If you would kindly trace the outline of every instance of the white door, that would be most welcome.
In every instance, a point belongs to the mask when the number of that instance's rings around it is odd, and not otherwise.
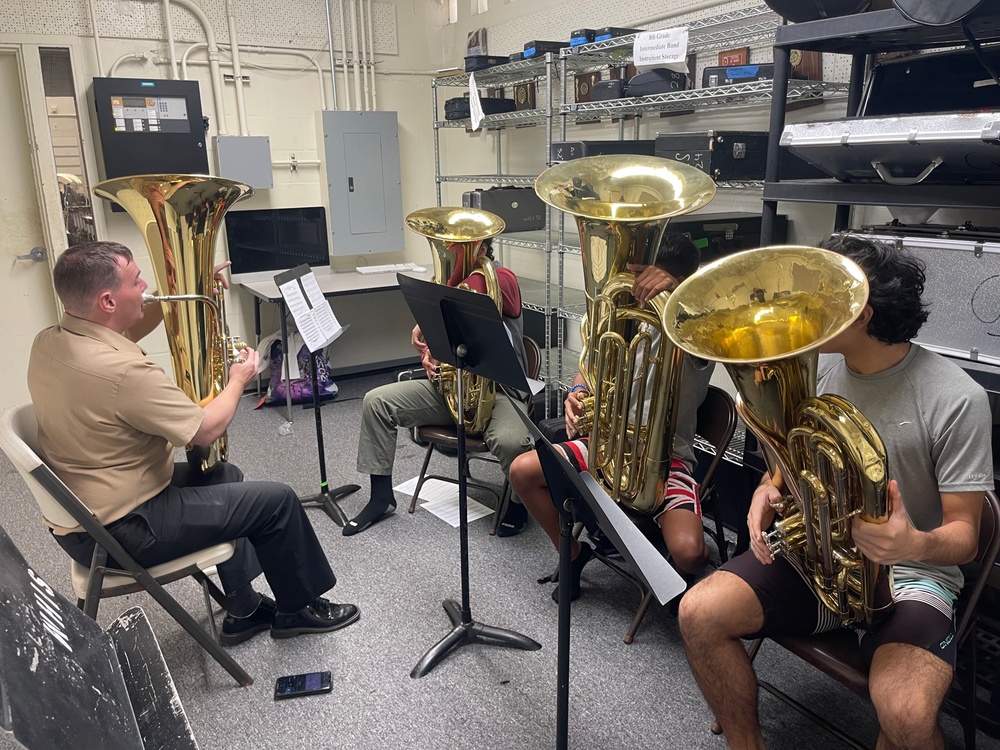
[[[26,105],[22,93],[21,60],[16,50],[0,49],[0,129],[0,163],[3,167],[0,177],[0,316],[2,320],[4,363],[3,374],[0,378],[0,412],[29,400],[26,377],[27,363],[32,341],[39,330],[57,322],[49,262],[17,258],[31,253],[33,247],[45,247],[31,148],[34,140],[29,136],[26,120]]]

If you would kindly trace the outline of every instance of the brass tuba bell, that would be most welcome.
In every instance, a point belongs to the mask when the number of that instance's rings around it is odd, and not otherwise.
[[[158,295],[146,295],[146,302],[159,301],[162,305],[175,380],[189,398],[202,406],[212,400],[226,385],[229,367],[242,343],[230,338],[225,316],[224,299],[214,277],[214,251],[216,234],[227,211],[236,202],[253,194],[252,187],[238,182],[213,176],[162,174],[121,177],[104,181],[93,187],[97,195],[120,204],[136,223],[146,243],[153,266]],[[227,460],[227,437],[224,433],[212,446],[205,448],[191,445],[187,446],[189,462],[203,471],[209,470],[217,460]]]
[[[483,241],[504,231],[505,223],[499,216],[482,210],[458,207],[431,207],[412,212],[405,219],[406,227],[427,238],[432,250],[434,274],[433,279],[437,283],[469,289],[463,280],[473,273],[481,274],[485,281],[487,293],[501,312],[503,304],[500,288],[492,262],[481,252]],[[467,435],[481,435],[490,421],[496,394],[494,382],[465,371],[459,384],[455,366],[442,363],[435,382],[454,420],[463,419]],[[463,416],[458,413],[458,388],[462,388]]]
[[[848,400],[832,395],[815,396],[819,348],[846,329],[862,313],[868,298],[868,281],[863,271],[851,260],[835,252],[808,247],[787,246],[763,248],[731,255],[701,269],[672,292],[666,311],[673,324],[666,332],[678,346],[695,356],[724,363],[738,391],[737,408],[742,419],[760,441],[772,477],[777,470],[793,501],[777,509],[783,516],[765,539],[772,554],[788,556],[807,574],[819,599],[845,623],[871,628],[891,610],[892,569],[872,562],[859,553],[851,538],[851,520],[856,514],[873,523],[888,520],[887,459],[883,444],[874,428]]]
[[[544,202],[576,217],[583,259],[587,312],[582,324],[583,345],[579,367],[593,398],[580,422],[590,422],[589,470],[612,498],[639,514],[654,514],[664,500],[663,486],[669,471],[678,404],[682,354],[663,334],[669,322],[664,312],[668,294],[662,293],[645,305],[638,305],[630,294],[636,275],[625,268],[630,263],[653,265],[669,218],[700,209],[713,199],[717,187],[708,175],[693,167],[665,159],[632,155],[585,157],[553,166],[536,178],[535,191]]]

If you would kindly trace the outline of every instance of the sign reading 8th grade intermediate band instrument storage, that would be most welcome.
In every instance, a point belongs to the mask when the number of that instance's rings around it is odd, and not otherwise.
[[[633,61],[637,71],[641,71],[657,68],[668,68],[682,72],[686,72],[686,60],[688,44],[688,27],[678,27],[640,33],[636,36],[633,46]]]

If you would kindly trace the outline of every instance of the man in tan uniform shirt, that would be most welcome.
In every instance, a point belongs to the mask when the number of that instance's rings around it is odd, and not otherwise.
[[[113,242],[96,242],[70,247],[56,262],[53,282],[66,311],[60,323],[39,333],[32,347],[28,373],[29,389],[38,419],[40,446],[55,472],[141,565],[152,566],[224,541],[236,541],[236,555],[217,569],[228,600],[221,636],[224,645],[235,645],[268,628],[274,638],[333,631],[359,619],[357,606],[333,603],[321,597],[337,581],[293,489],[276,482],[243,482],[240,469],[222,461],[207,475],[173,461],[175,446],[212,444],[226,429],[234,417],[239,398],[257,370],[258,354],[248,348],[231,367],[227,387],[204,407],[194,404],[134,342],[150,331],[163,319],[158,305],[142,308],[146,286],[128,248]],[[81,529],[52,529],[56,539],[73,559],[89,567],[95,542]],[[276,601],[255,592],[251,583],[263,571]]]

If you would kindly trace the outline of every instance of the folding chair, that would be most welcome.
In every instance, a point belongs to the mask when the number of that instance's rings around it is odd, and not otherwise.
[[[458,447],[457,429],[453,423],[449,425],[427,425],[416,428],[415,438],[418,443],[426,443],[428,447],[413,495],[408,509],[409,513],[414,513],[421,488],[427,480],[435,479],[451,483],[458,483],[455,478],[438,475],[428,475],[427,470],[432,456],[436,449],[444,449],[454,452]],[[499,494],[491,487],[471,479],[467,479],[467,485],[489,493],[496,499],[496,511],[489,534],[495,536],[510,499],[511,492],[509,482],[506,478],[502,490]],[[540,373],[541,357],[539,346],[533,339],[526,336],[522,338],[526,354],[527,376],[531,379],[537,379]],[[466,435],[466,451],[468,460],[482,460],[496,463],[482,437]],[[468,466],[463,468],[469,476]]]
[[[957,671],[955,684],[943,707],[956,715],[962,725],[966,749],[975,748],[976,722],[976,681],[975,664],[977,605],[1000,551],[1000,498],[991,491],[986,493],[981,522],[978,553],[974,562],[979,574],[975,575],[965,566],[967,584],[959,600],[956,630],[960,667]],[[856,636],[846,628],[827,633],[800,637],[776,637],[771,640],[833,678],[864,698],[868,699],[868,666],[862,658]],[[758,679],[758,685],[832,734],[852,748],[864,750],[864,746],[835,726],[770,683]],[[759,651],[764,639],[757,639],[751,643],[748,652],[752,661]],[[717,734],[723,730],[716,721],[711,730]]]
[[[231,558],[235,550],[234,542],[223,543],[147,569],[137,563],[42,459],[37,440],[37,423],[33,405],[17,406],[6,412],[0,421],[0,446],[18,471],[37,502],[44,518],[55,527],[66,529],[82,527],[96,542],[91,568],[72,562],[71,574],[78,607],[95,620],[100,599],[146,590],[242,687],[252,684],[252,678],[219,644],[211,603],[213,597],[221,606],[225,600],[224,595],[207,577],[215,573],[215,566]],[[163,588],[164,584],[190,576],[201,584],[208,613],[211,635]],[[107,567],[108,556],[122,565],[121,569]]]

